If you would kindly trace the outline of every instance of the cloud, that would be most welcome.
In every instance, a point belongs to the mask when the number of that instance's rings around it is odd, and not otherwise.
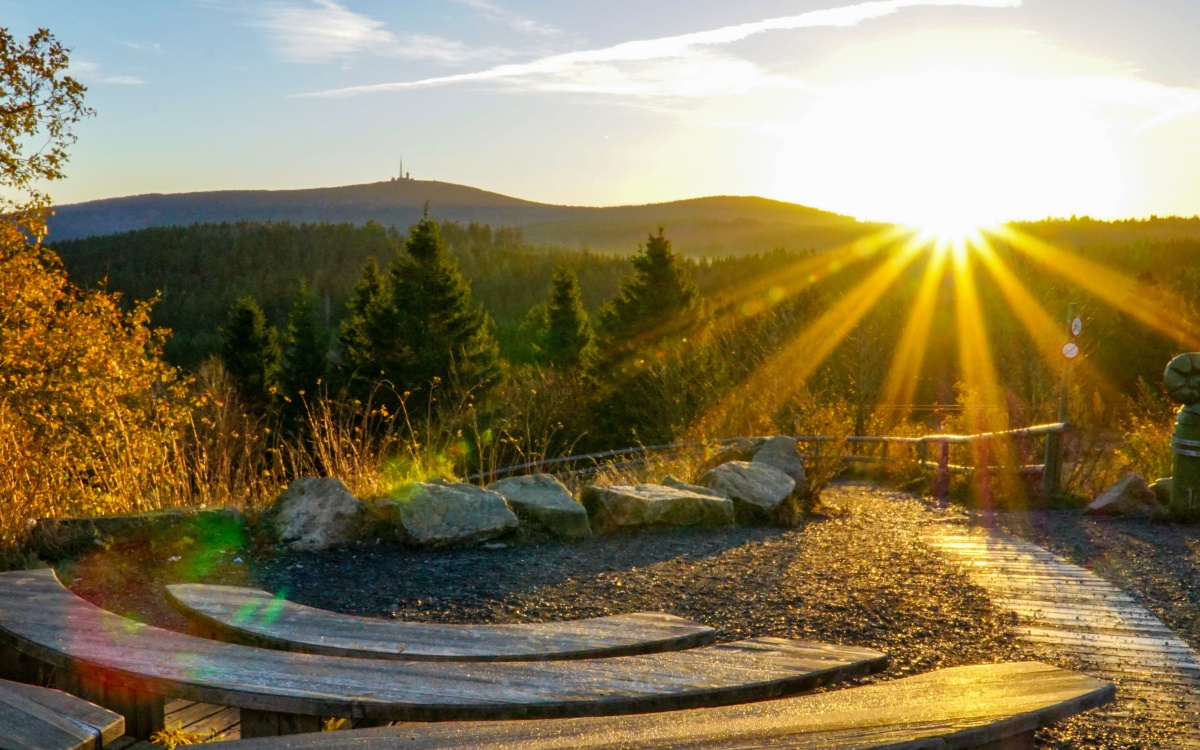
[[[353,11],[332,0],[313,0],[302,5],[275,2],[255,10],[253,24],[271,34],[280,53],[289,62],[320,63],[346,59],[363,54],[441,62],[460,62],[485,56],[483,51],[468,49],[461,43],[426,34],[396,34],[387,29],[385,23]]]
[[[135,76],[122,75],[106,76],[100,80],[102,83],[118,85],[143,85],[148,82]]]
[[[487,19],[504,24],[520,32],[545,36],[556,36],[563,32],[556,27],[538,22],[499,6],[489,0],[452,0],[476,10]]]
[[[626,64],[671,60],[689,59],[712,60],[711,53],[706,48],[728,45],[765,32],[824,27],[851,27],[867,21],[889,16],[908,8],[961,6],[983,8],[1019,8],[1023,0],[873,0],[852,5],[724,27],[716,29],[655,39],[628,42],[604,48],[549,56],[525,63],[498,65],[482,71],[407,81],[340,88],[295,95],[301,97],[338,97],[475,82],[514,81],[549,77],[557,79],[559,86],[570,86],[595,77],[596,66],[608,66],[613,69]]]
[[[128,40],[124,40],[120,43],[126,47],[133,50],[145,52],[160,52],[162,48],[160,43],[156,42],[137,42]]]
[[[138,77],[129,75],[102,75],[101,66],[97,63],[79,59],[71,59],[68,72],[74,77],[85,82],[90,81],[103,84],[122,85],[143,85],[148,82]]]

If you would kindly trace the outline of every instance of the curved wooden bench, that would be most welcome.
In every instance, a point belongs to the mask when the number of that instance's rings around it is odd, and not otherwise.
[[[715,642],[717,631],[695,622],[667,614],[646,612],[562,622],[509,625],[460,625],[419,623],[353,616],[305,606],[254,588],[198,584],[168,585],[168,600],[194,624],[194,634],[240,643],[299,652],[367,658],[436,661],[535,661],[632,655],[690,648]]]
[[[124,735],[124,720],[120,715],[60,691],[0,679],[0,748],[7,750],[97,750]]]
[[[713,750],[770,747],[804,750],[907,748],[934,750],[980,747],[1010,750],[1033,747],[1034,730],[1112,700],[1116,692],[1112,685],[1080,674],[1033,662],[953,668],[863,687],[750,704],[649,715],[541,721],[455,723],[431,725],[406,725],[379,729],[228,743],[221,750],[476,750],[504,748],[526,750],[583,750],[638,749]]]
[[[882,669],[887,656],[872,650],[769,638],[756,639],[677,652],[576,661],[456,663],[390,661],[291,653],[213,641],[137,623],[92,605],[63,587],[51,570],[0,573],[0,637],[25,654],[63,671],[73,687],[90,690],[102,683],[104,694],[91,699],[125,713],[130,734],[144,735],[162,726],[162,695],[241,708],[243,737],[318,731],[321,717],[343,717],[373,721],[428,721],[529,718],[635,713],[760,700],[803,691],[840,679]],[[144,720],[147,715],[157,718],[157,726]]]

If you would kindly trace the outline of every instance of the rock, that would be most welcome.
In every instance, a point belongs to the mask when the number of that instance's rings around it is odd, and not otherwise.
[[[631,528],[686,526],[711,527],[732,525],[734,518],[734,508],[730,499],[711,494],[704,494],[661,485],[643,484],[637,486],[585,487],[582,493],[582,500],[591,520],[592,528],[600,534]]]
[[[729,498],[723,492],[699,485],[688,483],[669,475],[662,480],[662,485],[665,486],[692,492],[699,494],[708,495],[719,498]]]
[[[795,483],[795,491],[802,492],[806,486],[806,473],[802,457],[798,449],[796,441],[786,435],[769,438],[754,455],[751,463],[761,463],[778,469],[793,479]]]
[[[1159,504],[1155,494],[1140,475],[1131,473],[1124,476],[1101,494],[1088,506],[1087,512],[1092,514],[1117,516],[1124,515],[1155,516],[1165,514],[1165,509]]]
[[[542,474],[514,477],[499,480],[489,485],[487,489],[502,495],[519,518],[528,519],[555,536],[566,539],[590,538],[591,534],[587,511],[574,497],[568,489],[553,476]]]
[[[726,495],[733,501],[738,521],[756,523],[769,522],[783,502],[795,489],[795,481],[781,470],[764,463],[732,461],[713,468],[701,480],[702,484]]]
[[[427,483],[414,483],[397,492],[395,496],[381,500],[376,504],[382,515],[397,524],[400,536],[406,541],[417,546],[436,548],[477,543],[490,540],[516,529],[519,522],[502,495],[470,484],[438,481]]]
[[[1154,493],[1158,502],[1165,507],[1170,505],[1171,494],[1172,490],[1172,477],[1164,477],[1156,480],[1150,484],[1150,488]]]
[[[202,508],[169,509],[127,514],[85,517],[43,518],[31,521],[27,530],[26,544],[39,557],[48,561],[56,561],[77,555],[87,548],[100,544],[150,538],[170,532],[217,535],[227,539],[237,539],[239,545],[244,539],[244,518],[239,510],[231,508]]]
[[[357,499],[339,479],[303,477],[295,479],[266,511],[259,518],[258,529],[293,550],[321,550],[358,540],[373,523],[373,517],[368,508]]]

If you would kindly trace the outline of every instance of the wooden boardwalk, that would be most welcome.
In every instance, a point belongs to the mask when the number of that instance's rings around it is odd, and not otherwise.
[[[1093,675],[1113,681],[1119,686],[1117,703],[1097,713],[1097,721],[1116,724],[1133,720],[1152,722],[1151,735],[1164,738],[1163,747],[1200,749],[1200,660],[1194,651],[1133,597],[1088,570],[1069,563],[1036,545],[1001,534],[944,529],[925,538],[927,543],[963,565],[973,581],[993,595],[996,603],[1017,615],[1017,634],[1047,653],[1071,659]]]
[[[215,739],[231,740],[240,738],[240,721],[239,710],[235,708],[173,699],[166,704],[166,728],[171,729],[180,729],[208,736],[215,732]],[[160,745],[126,736],[107,746],[104,750],[163,750]]]

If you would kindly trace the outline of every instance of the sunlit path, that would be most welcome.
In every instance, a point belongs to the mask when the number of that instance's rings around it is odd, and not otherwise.
[[[1097,714],[1096,721],[1118,724],[1131,721],[1134,708],[1149,717],[1151,737],[1161,738],[1161,747],[1200,748],[1200,659],[1188,645],[1132,597],[1090,571],[1067,562],[1036,545],[999,534],[945,530],[927,537],[926,542],[962,564],[975,583],[993,595],[998,603],[1018,617],[1017,634],[1043,650],[1080,662],[1092,674],[1114,681],[1118,686],[1118,702]]]

